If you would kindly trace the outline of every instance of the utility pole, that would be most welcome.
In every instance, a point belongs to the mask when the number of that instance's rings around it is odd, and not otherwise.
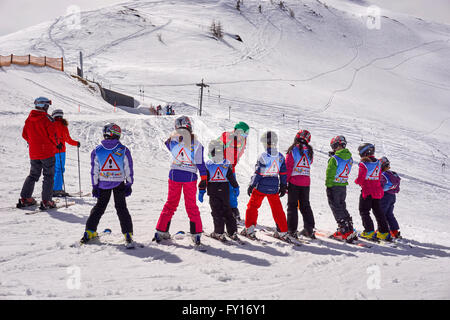
[[[83,55],[81,50],[79,54],[80,64],[80,77],[83,78],[84,78],[83,62]]]
[[[229,106],[229,121],[231,117],[231,106]]]
[[[202,82],[197,84],[196,85],[196,86],[200,86],[201,87],[200,92],[200,103],[199,116],[203,115],[202,114],[202,106],[203,92],[203,88],[205,87],[209,87],[209,85],[204,84],[204,80],[202,78]]]

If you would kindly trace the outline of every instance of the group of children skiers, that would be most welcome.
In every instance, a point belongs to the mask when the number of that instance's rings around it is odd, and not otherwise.
[[[235,172],[237,164],[244,153],[250,128],[245,122],[238,122],[232,132],[226,132],[209,143],[207,153],[209,160],[204,160],[204,148],[193,132],[193,126],[189,117],[181,116],[175,120],[175,130],[164,143],[172,156],[168,182],[168,197],[157,222],[154,240],[158,242],[171,237],[169,231],[171,220],[184,194],[185,207],[190,223],[190,233],[195,244],[200,245],[203,231],[202,221],[197,203],[197,188],[199,201],[204,202],[204,195],[208,194],[214,226],[211,237],[225,241],[227,236],[234,240],[239,240],[237,223],[240,219],[237,200],[240,191]],[[310,131],[300,129],[285,156],[277,150],[278,136],[274,131],[265,131],[260,140],[265,150],[258,158],[247,192],[250,198],[245,215],[245,227],[240,234],[255,239],[258,211],[264,199],[268,199],[276,226],[275,237],[288,242],[301,237],[314,238],[315,221],[310,202],[310,172],[314,157]],[[351,242],[360,237],[368,239],[389,241],[400,236],[398,223],[393,214],[396,195],[399,191],[400,177],[390,169],[389,160],[385,157],[375,159],[375,145],[368,143],[360,144],[358,151],[360,156],[359,171],[355,183],[361,186],[359,209],[364,231],[358,235],[353,226],[352,218],[346,208],[346,189],[353,161],[344,136],[335,136],[330,143],[331,150],[326,173],[326,191],[328,202],[338,226],[337,230],[333,235],[335,239]],[[116,209],[127,246],[133,247],[133,226],[125,198],[131,195],[134,178],[132,157],[129,149],[120,142],[121,128],[115,123],[104,125],[103,132],[104,140],[91,152],[91,164],[92,196],[97,198],[97,203],[91,210],[81,242],[86,243],[98,237],[97,227],[113,193]],[[56,121],[46,113],[51,101],[43,97],[35,100],[36,109],[31,112],[24,127],[23,136],[30,148],[31,169],[23,187],[18,207],[37,204],[32,197],[33,188],[43,169],[44,175],[41,209],[45,210],[54,206],[49,189],[60,178],[54,172],[55,154],[64,153],[64,141],[79,147],[80,143],[71,139],[61,110],[55,110],[52,114]],[[299,209],[303,219],[303,229],[298,231],[298,213]],[[287,216],[280,199],[287,194]],[[61,169],[60,174],[64,172],[64,155],[59,157]],[[371,209],[377,222],[377,231],[370,215]],[[58,130],[54,124],[62,121],[62,127]]]

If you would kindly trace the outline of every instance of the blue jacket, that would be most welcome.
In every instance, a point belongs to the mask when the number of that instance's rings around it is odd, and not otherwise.
[[[267,151],[262,153],[258,159],[257,163],[255,167],[255,173],[251,179],[251,186],[255,187],[259,191],[266,194],[275,194],[279,192],[280,185],[287,185],[287,171],[286,167],[285,158],[281,153],[276,150],[269,149],[268,147]]]

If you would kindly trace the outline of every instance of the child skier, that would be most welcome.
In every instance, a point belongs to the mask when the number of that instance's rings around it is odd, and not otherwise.
[[[111,123],[104,126],[103,131],[104,140],[91,152],[91,177],[93,189],[92,192],[93,197],[97,198],[97,203],[92,209],[86,224],[85,232],[80,243],[87,243],[98,236],[96,231],[100,220],[106,209],[113,192],[116,211],[119,218],[122,232],[125,238],[125,243],[128,248],[134,248],[133,235],[133,226],[131,217],[128,210],[125,198],[131,195],[132,191],[131,187],[134,181],[133,162],[129,149],[120,143],[121,129],[118,125]]]
[[[55,121],[54,123],[56,131],[57,137],[57,142],[62,144],[62,148],[55,155],[55,170],[53,192],[53,197],[63,197],[69,195],[63,189],[63,174],[65,171],[66,149],[65,144],[66,142],[73,146],[80,147],[80,142],[73,140],[70,136],[68,128],[68,124],[67,120],[63,118],[64,114],[62,109],[57,109],[52,112],[52,116]]]
[[[277,228],[275,232],[274,236],[283,240],[288,240],[288,227],[285,214],[280,199],[285,195],[287,188],[286,170],[285,157],[276,149],[278,139],[276,133],[272,131],[268,131],[260,138],[266,150],[259,157],[256,165],[256,169],[248,189],[248,194],[250,198],[247,208],[245,219],[245,228],[240,234],[250,238],[255,238],[257,220],[258,216],[258,211],[265,197],[268,199]]]
[[[346,147],[347,142],[344,136],[336,136],[331,140],[330,145],[332,149],[326,172],[326,190],[328,202],[338,226],[337,230],[333,235],[333,237],[350,242],[356,239],[357,235],[353,228],[352,218],[346,208],[346,191],[348,183],[348,179],[353,163],[352,155]]]
[[[390,161],[385,157],[380,158],[382,172],[381,179],[381,185],[384,191],[384,195],[380,203],[381,208],[385,214],[389,227],[391,236],[394,238],[401,238],[399,229],[399,225],[393,213],[394,209],[394,205],[396,201],[396,195],[400,190],[400,181],[401,179],[396,172],[390,170]]]
[[[172,217],[178,206],[182,191],[184,194],[185,206],[190,222],[190,232],[193,240],[196,245],[201,245],[200,239],[202,231],[202,223],[199,209],[196,203],[196,198],[197,188],[196,184],[197,180],[197,169],[201,177],[201,181],[198,186],[199,190],[206,190],[207,178],[207,174],[203,156],[203,147],[194,134],[191,121],[188,116],[183,116],[176,119],[175,124],[175,132],[166,140],[165,144],[171,153],[173,160],[169,174],[169,189],[167,201],[160,215],[156,228],[156,232],[153,240],[160,242],[161,240],[170,238],[169,229]]]
[[[228,236],[234,240],[239,240],[237,234],[237,222],[232,212],[229,200],[229,193],[230,191],[229,182],[233,188],[240,188],[232,171],[230,162],[226,159],[224,159],[224,148],[222,142],[213,139],[208,146],[208,155],[211,160],[206,161],[207,175],[207,193],[210,198],[209,201],[214,224],[214,232],[212,232],[210,236],[222,241],[226,241],[224,230],[226,225]],[[199,195],[199,201],[203,203],[203,198],[206,191],[204,190],[200,190]]]
[[[286,158],[288,189],[288,200],[287,219],[289,234],[294,237],[303,236],[315,239],[314,231],[315,223],[314,218],[309,199],[310,189],[310,167],[313,162],[313,148],[309,145],[311,138],[310,132],[306,130],[300,130],[296,135],[293,143],[288,149]],[[303,218],[304,227],[302,231],[297,232],[298,222],[298,208],[299,208]]]
[[[358,150],[361,160],[359,167],[358,177],[355,181],[356,184],[360,185],[362,189],[359,202],[359,210],[364,230],[360,235],[360,237],[371,240],[381,240],[390,241],[391,239],[388,226],[385,215],[380,206],[380,200],[383,196],[384,193],[380,183],[381,169],[380,161],[374,157],[375,149],[375,145],[368,143],[364,143],[359,146]],[[377,222],[378,228],[378,232],[375,232],[374,225],[370,215],[370,210],[372,210]]]

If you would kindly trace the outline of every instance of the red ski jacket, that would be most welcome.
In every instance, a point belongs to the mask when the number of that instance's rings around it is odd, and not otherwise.
[[[66,152],[66,148],[65,144],[66,142],[73,146],[77,146],[78,145],[78,141],[73,140],[70,136],[68,128],[64,123],[63,120],[57,119],[56,119],[54,123],[56,131],[57,137],[57,142],[63,144],[63,149],[62,147],[61,151],[57,150],[57,153],[64,152]]]
[[[381,169],[379,172],[378,180],[366,180],[367,171],[368,171],[363,162],[374,162],[377,160],[373,156],[366,159],[361,159],[361,162],[359,164],[359,170],[357,180],[356,178],[355,183],[361,186],[362,190],[362,195],[364,199],[371,195],[373,199],[380,199],[384,197],[384,193],[383,189],[381,185]]]
[[[27,118],[23,129],[22,136],[28,143],[29,147],[29,155],[31,160],[40,160],[49,158],[54,156],[56,152],[56,132],[53,119],[44,111],[36,110],[32,110]]]

